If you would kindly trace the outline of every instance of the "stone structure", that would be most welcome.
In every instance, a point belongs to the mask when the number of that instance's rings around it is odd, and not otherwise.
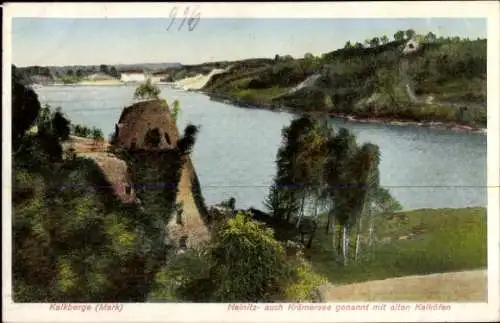
[[[179,137],[178,131],[174,121],[170,113],[169,108],[166,102],[162,100],[152,100],[137,103],[129,107],[124,108],[118,122],[115,127],[115,133],[113,142],[113,146],[128,149],[146,149],[145,138],[148,131],[157,129],[161,136],[157,149],[170,149],[174,147]]]
[[[116,126],[114,138],[112,144],[115,149],[151,151],[168,154],[175,148],[180,137],[176,124],[172,117],[167,103],[163,100],[152,100],[137,103],[124,109]],[[178,191],[175,203],[183,210],[177,214],[172,214],[170,223],[168,224],[169,236],[175,240],[174,244],[179,247],[188,246],[194,246],[209,239],[209,233],[207,223],[207,212],[201,197],[195,190],[199,190],[197,177],[190,156],[185,156],[182,161],[181,175],[177,185]],[[145,139],[148,133],[153,130],[160,134],[160,139],[156,147],[149,146]],[[120,196],[123,192],[115,192]],[[166,165],[157,165],[161,168]],[[127,201],[126,197],[120,198]],[[179,207],[173,209],[179,210]]]

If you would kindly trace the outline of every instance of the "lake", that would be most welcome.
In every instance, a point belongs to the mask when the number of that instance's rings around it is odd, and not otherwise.
[[[275,159],[277,150],[281,142],[281,129],[289,123],[293,117],[290,113],[253,109],[246,109],[215,101],[200,93],[182,91],[161,86],[161,96],[170,103],[175,99],[180,100],[179,128],[181,132],[188,123],[200,125],[200,132],[192,156],[206,202],[210,205],[235,196],[238,208],[261,207],[275,172]],[[487,206],[486,183],[486,135],[478,133],[463,133],[442,129],[433,129],[414,126],[398,126],[371,124],[353,124],[331,118],[332,125],[349,128],[357,137],[359,142],[371,142],[379,146],[381,151],[381,185],[388,188],[405,209],[478,206]],[[73,123],[101,128],[106,136],[112,133],[123,108],[131,104],[135,85],[117,86],[49,86],[36,89],[41,103],[61,108]]]

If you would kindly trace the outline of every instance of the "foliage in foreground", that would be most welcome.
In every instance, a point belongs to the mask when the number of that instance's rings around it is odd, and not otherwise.
[[[379,186],[379,169],[380,155],[378,146],[368,143],[360,145],[356,142],[356,137],[343,127],[337,131],[330,128],[327,121],[305,115],[294,119],[289,126],[283,129],[283,141],[278,151],[276,163],[277,171],[275,179],[266,201],[266,205],[273,218],[283,221],[282,227],[293,222],[298,229],[305,219],[319,220],[320,211],[328,213],[328,220],[324,227],[325,231],[332,234],[331,241],[336,251],[331,255],[347,265],[352,257],[357,261],[365,244],[373,245],[373,233],[375,229],[373,216],[377,213],[397,210],[400,206],[385,189]],[[361,235],[367,230],[371,232],[367,244],[361,242]],[[354,257],[351,256],[351,245],[355,245]],[[355,233],[353,243],[351,243],[351,233]]]
[[[303,301],[310,300],[313,289],[326,282],[324,278],[314,273],[308,263],[299,255],[288,256],[283,245],[274,238],[273,231],[262,224],[253,220],[243,213],[238,213],[235,217],[227,221],[216,234],[210,247],[202,251],[190,251],[180,256],[157,276],[157,284],[150,297],[150,301],[172,301],[223,302],[258,302],[289,301]]]
[[[136,193],[145,204],[124,204],[118,199],[101,170],[94,161],[71,154],[63,154],[61,143],[70,136],[70,121],[57,109],[54,113],[48,106],[41,108],[35,93],[23,85],[13,73],[13,129],[14,147],[12,157],[12,179],[12,207],[13,261],[12,265],[13,299],[17,302],[140,302],[145,300],[154,277],[164,263],[169,247],[165,229],[174,205],[176,188],[166,187],[162,190],[141,188]],[[161,170],[149,167],[142,167],[131,158],[132,165],[138,180],[151,183],[165,181],[165,175],[174,176],[180,173],[177,161],[191,148],[195,141],[196,129],[191,126],[184,137],[179,140],[182,145],[170,155]],[[36,126],[37,132],[27,131]]]

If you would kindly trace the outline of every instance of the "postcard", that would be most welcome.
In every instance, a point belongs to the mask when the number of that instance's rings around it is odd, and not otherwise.
[[[455,2],[136,3],[9,3],[4,6],[3,135],[2,197],[3,225],[3,318],[9,322],[344,322],[495,321],[500,319],[499,298],[499,4],[493,1]]]

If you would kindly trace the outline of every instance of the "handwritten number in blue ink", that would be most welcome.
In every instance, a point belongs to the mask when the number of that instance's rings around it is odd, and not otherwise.
[[[178,9],[177,7],[173,7],[171,11],[170,12],[169,19],[171,20],[169,26],[168,24],[167,31],[168,31],[175,21],[177,15]]]
[[[178,28],[178,31],[180,31],[184,25],[184,24],[189,13],[190,8],[189,6],[185,8],[184,13],[184,17],[181,23]]]
[[[180,24],[177,29],[177,31],[179,31],[183,28],[187,20],[187,27],[189,31],[193,31],[196,27],[200,20],[201,16],[201,15],[194,7],[193,11],[189,6],[184,9],[184,16]],[[169,15],[170,22],[166,30],[169,31],[173,24],[174,24],[177,17],[178,10],[178,6],[171,9],[170,16]]]
[[[191,16],[188,20],[188,27],[189,31],[191,31],[195,29],[200,20],[201,14],[199,13],[195,13],[195,14]]]

